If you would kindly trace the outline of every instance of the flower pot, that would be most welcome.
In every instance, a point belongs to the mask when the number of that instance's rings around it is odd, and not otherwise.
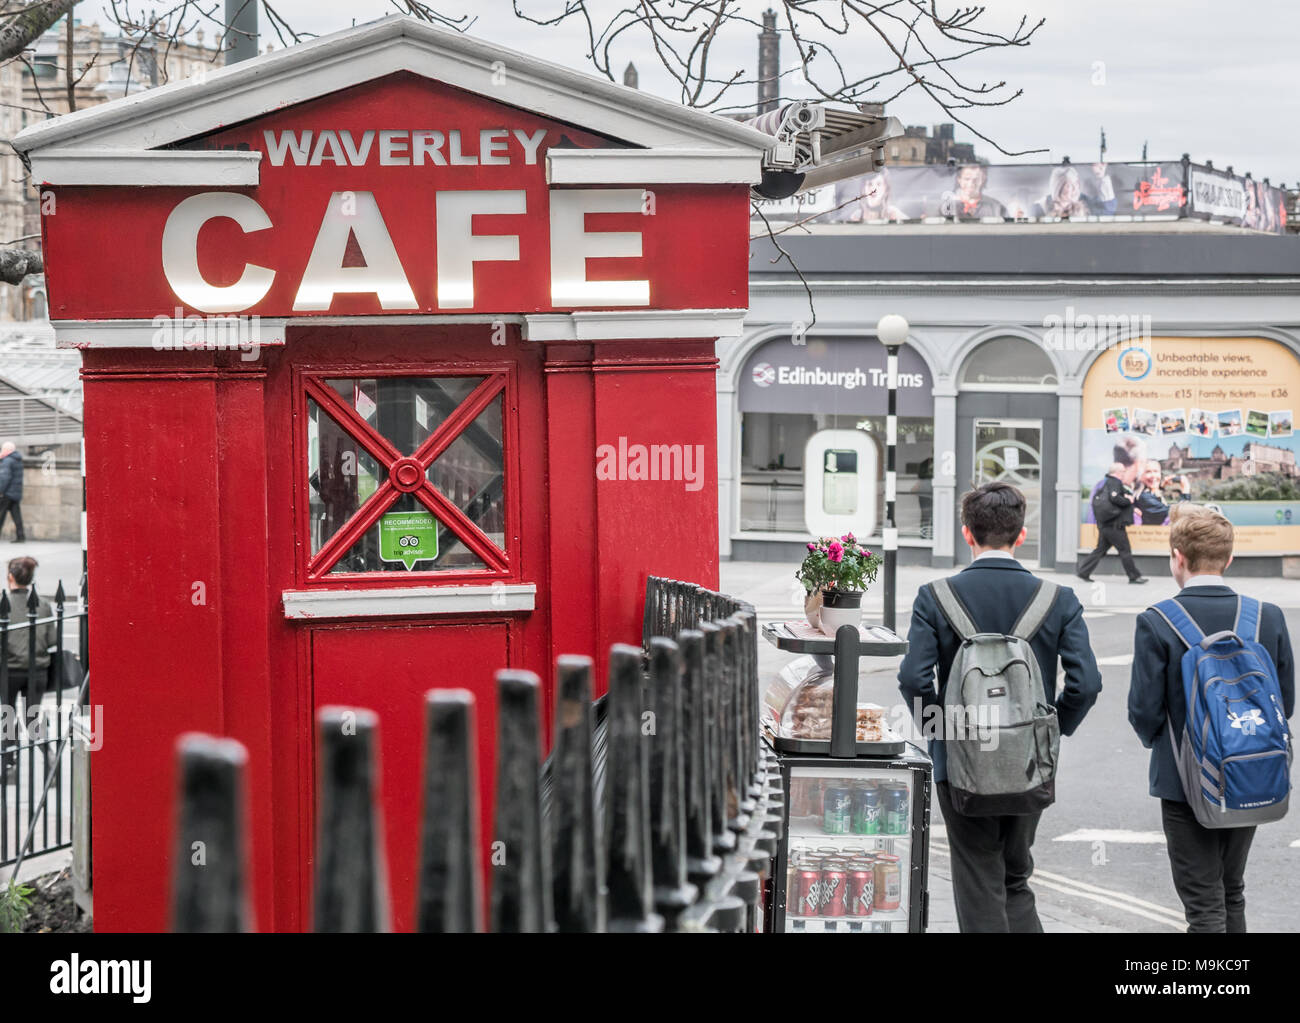
[[[840,626],[847,625],[860,626],[862,614],[861,602],[864,592],[830,589],[821,591],[822,603],[819,628],[826,636],[833,637]]]
[[[822,602],[820,591],[815,590],[806,594],[804,604],[805,616],[810,626],[815,629],[820,629],[820,613]]]

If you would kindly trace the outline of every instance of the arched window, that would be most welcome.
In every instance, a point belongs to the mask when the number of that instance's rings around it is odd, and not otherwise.
[[[994,338],[982,343],[968,356],[961,369],[958,379],[961,390],[980,390],[1055,391],[1059,384],[1054,368],[1045,352],[1037,344],[1019,337],[1004,336]]]

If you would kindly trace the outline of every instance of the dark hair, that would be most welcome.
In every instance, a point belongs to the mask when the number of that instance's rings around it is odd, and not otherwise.
[[[30,586],[38,563],[34,558],[27,556],[11,559],[8,564],[8,571],[13,577],[18,586],[24,588]]]
[[[961,175],[965,170],[970,169],[975,170],[979,176],[979,186],[981,190],[987,185],[988,175],[988,171],[985,165],[976,163],[972,164],[968,163],[959,165],[956,170],[955,179],[959,179]]]
[[[1005,547],[1014,542],[1024,525],[1026,510],[1026,501],[1022,492],[1012,485],[1003,481],[992,481],[963,494],[961,505],[962,523],[967,526],[978,544],[987,547]]]

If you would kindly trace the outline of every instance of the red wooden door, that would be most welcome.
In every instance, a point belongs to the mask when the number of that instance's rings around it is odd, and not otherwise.
[[[434,688],[466,688],[477,697],[483,862],[491,835],[495,718],[494,672],[504,667],[529,667],[549,682],[548,649],[545,459],[540,357],[515,336],[493,345],[493,328],[356,328],[289,341],[284,379],[291,393],[295,495],[292,510],[295,594],[326,608],[321,616],[291,622],[304,692],[304,815],[310,819],[315,803],[311,720],[322,705],[370,708],[379,715],[381,802],[395,930],[411,928],[417,872],[425,692]],[[536,586],[536,608],[519,610],[518,601],[496,598]],[[286,593],[286,613],[296,599]]]

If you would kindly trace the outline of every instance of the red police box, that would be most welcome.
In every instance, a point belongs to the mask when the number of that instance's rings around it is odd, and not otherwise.
[[[748,186],[759,179],[767,137],[746,127],[410,19],[392,18],[34,126],[16,140],[42,186],[43,236],[50,307],[60,345],[83,349],[94,702],[103,705],[104,743],[92,758],[95,927],[108,932],[166,927],[176,736],[192,729],[236,737],[247,746],[255,915],[260,930],[309,928],[314,794],[312,714],[326,703],[371,708],[380,714],[383,807],[395,926],[410,928],[414,898],[423,692],[438,686],[467,687],[477,695],[484,840],[490,839],[494,748],[493,673],[504,666],[534,670],[550,688],[555,656],[573,651],[603,660],[610,643],[637,641],[647,573],[717,584],[715,338],[738,332],[747,300]]]

